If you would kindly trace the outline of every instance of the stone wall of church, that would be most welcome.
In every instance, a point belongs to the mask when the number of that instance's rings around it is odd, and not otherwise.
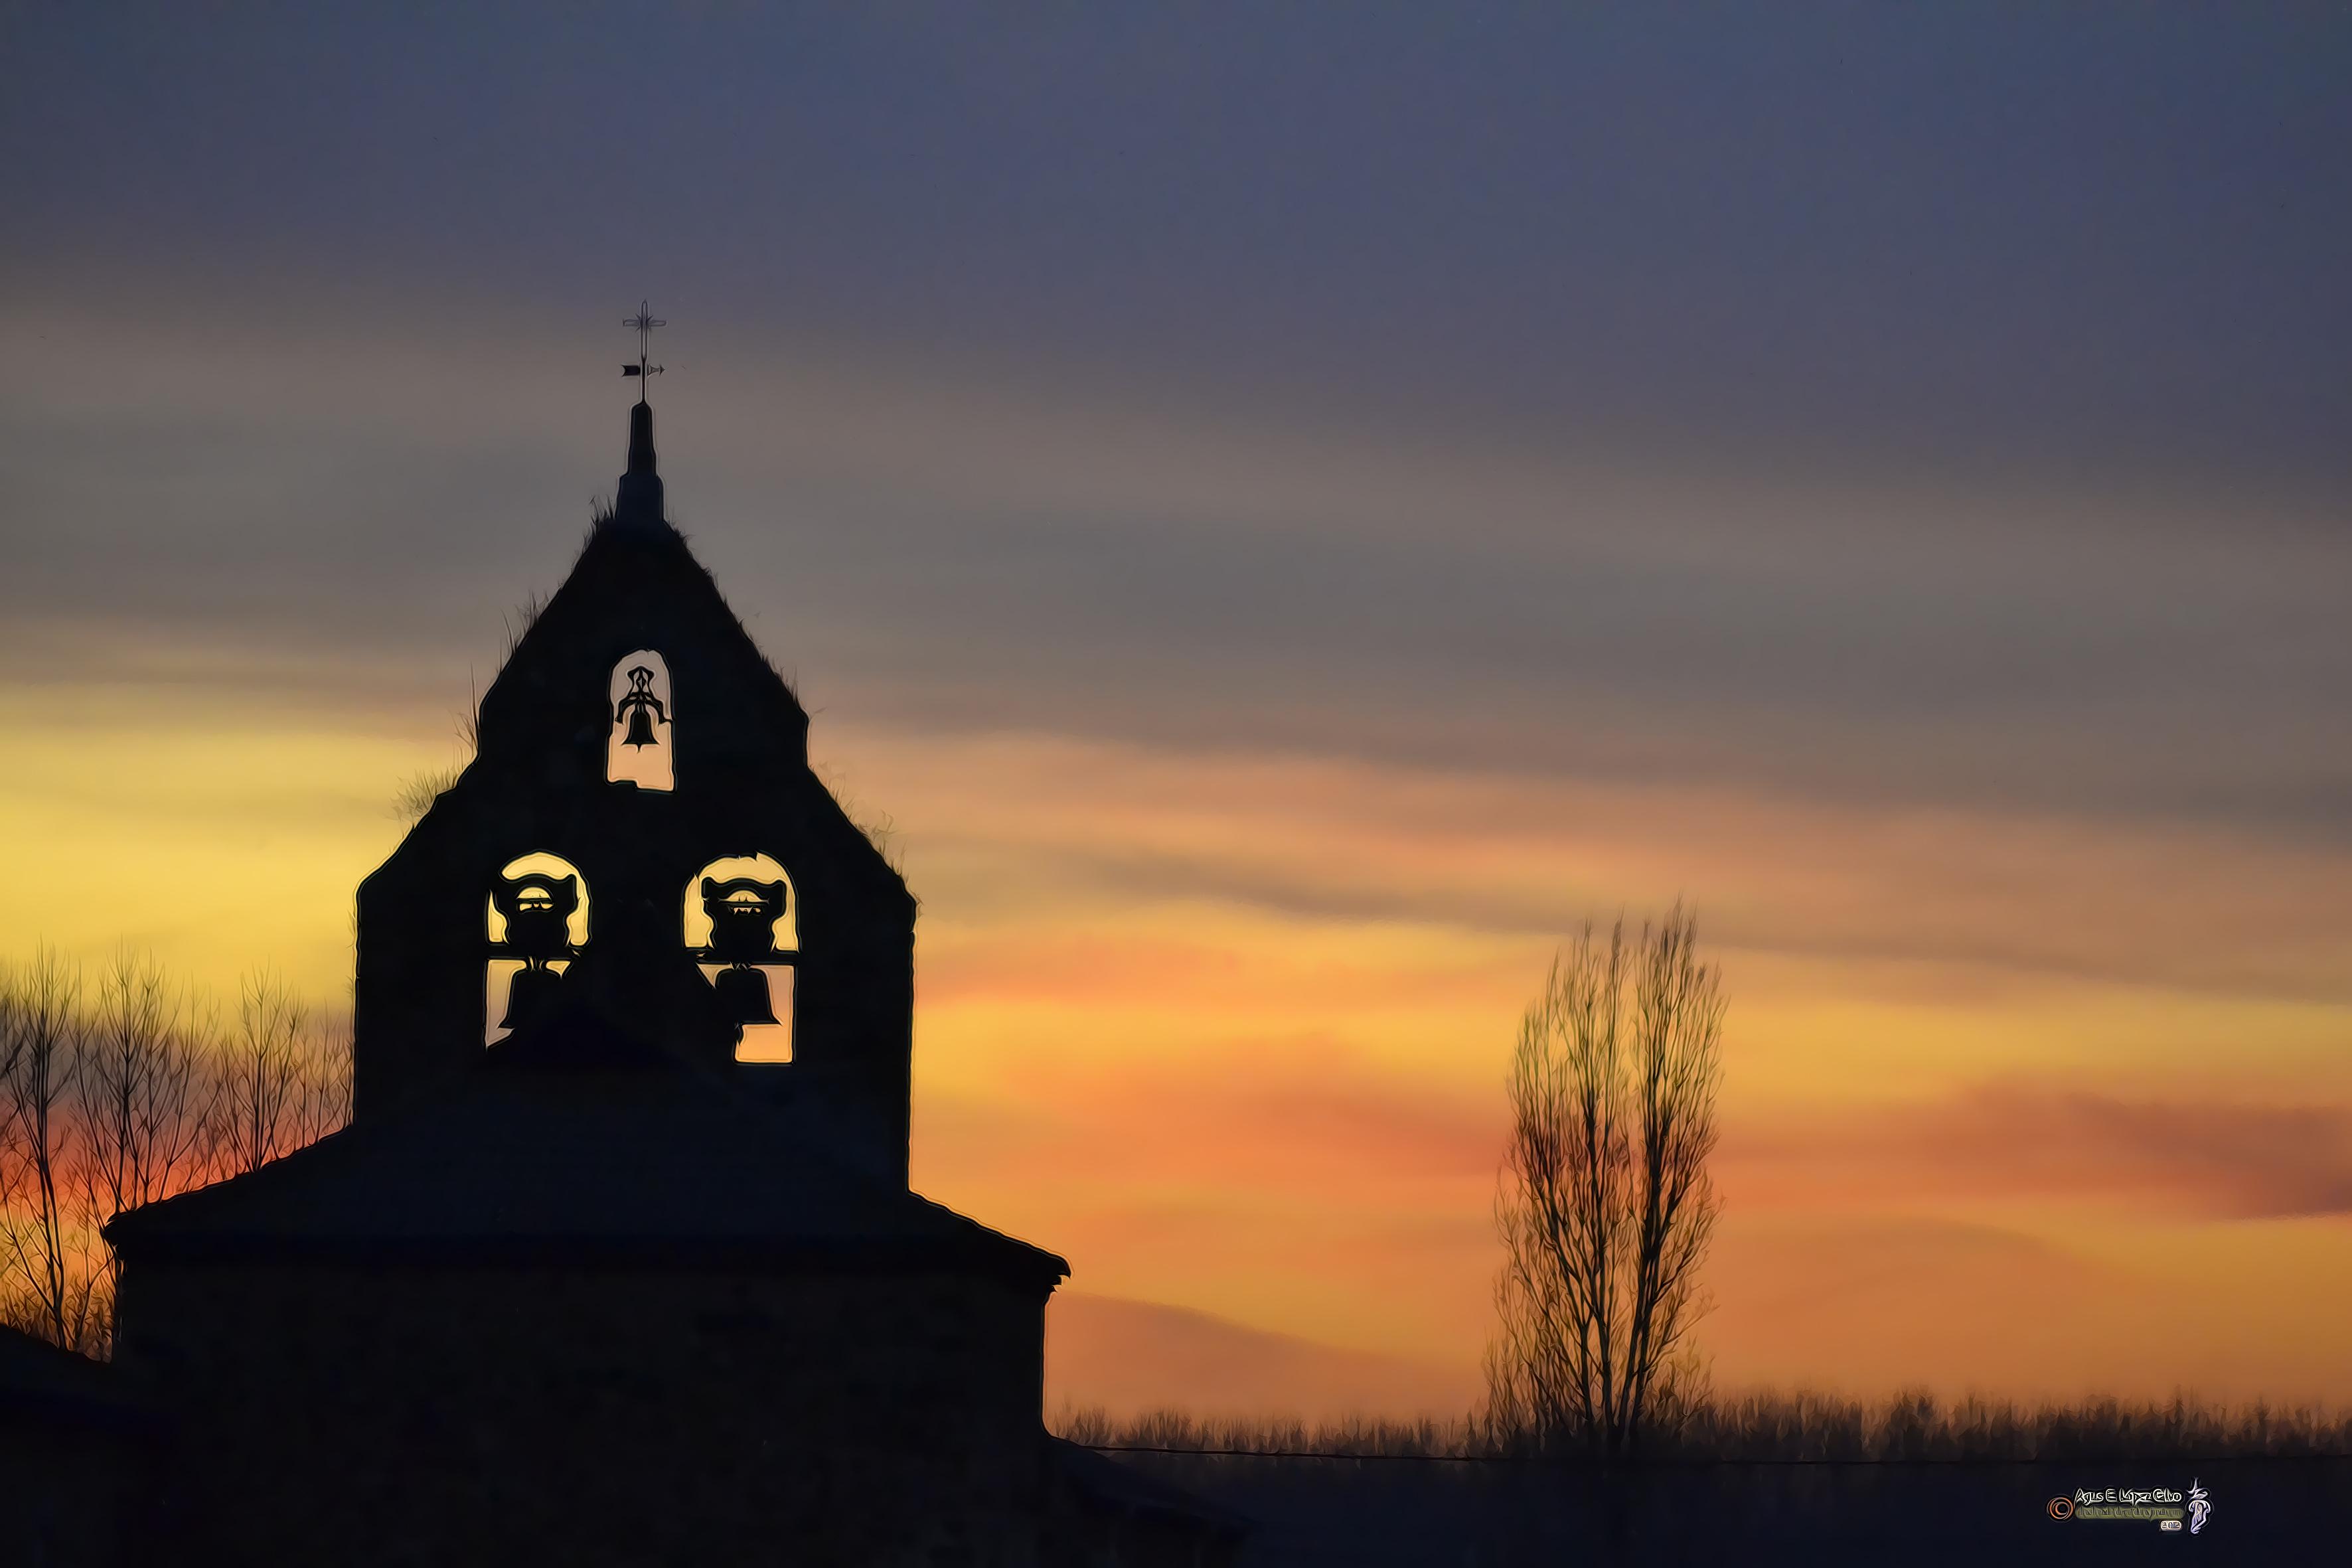
[[[1040,1495],[1043,1299],[1035,1288],[954,1273],[844,1274],[221,1266],[142,1262],[122,1282],[123,1368],[178,1416],[168,1531],[193,1549],[189,1561],[419,1564],[462,1561],[620,1564],[761,1562],[989,1566],[1033,1563]]]

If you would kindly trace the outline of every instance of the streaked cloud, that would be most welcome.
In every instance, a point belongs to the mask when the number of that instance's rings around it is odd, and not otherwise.
[[[2182,1094],[2159,1073],[2143,1084],[2106,1090],[2069,1086],[2067,1072],[2042,1081],[2005,1080],[1979,1084],[1936,1101],[1874,1105],[1868,1111],[1738,1127],[1726,1152],[1737,1191],[1769,1206],[1838,1206],[1852,1202],[1851,1172],[1863,1167],[1874,1173],[1867,1203],[1883,1206],[1896,1191],[1911,1200],[2121,1205],[2227,1219],[2352,1216],[2352,1103],[2308,1097],[2270,1101]],[[2120,1063],[2109,1071],[2124,1086],[2137,1076]],[[2226,1080],[2226,1068],[2217,1063],[2208,1080]]]
[[[825,711],[935,730],[1052,731],[1150,745],[1244,747],[1657,786],[1706,781],[1816,799],[2153,818],[2340,844],[2352,741],[2314,718],[2351,673],[2328,585],[2352,574],[2352,548],[2319,503],[2248,489],[1952,487],[1930,480],[1700,478],[1561,458],[1470,433],[1237,424],[1206,402],[1156,410],[1134,389],[1095,396],[992,386],[970,366],[805,362],[782,342],[730,345],[710,384],[665,395],[662,430],[674,500],[740,609]],[[442,718],[496,664],[499,619],[552,584],[617,461],[617,416],[577,380],[583,351],[517,335],[431,357],[362,323],[296,339],[262,323],[239,343],[165,315],[142,326],[18,305],[9,330],[34,339],[0,456],[18,521],[5,648],[23,679],[107,674],[182,679],[228,665],[297,696],[325,668],[373,700]]]

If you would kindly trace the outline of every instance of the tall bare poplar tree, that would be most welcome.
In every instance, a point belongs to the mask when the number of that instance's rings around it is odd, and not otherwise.
[[[1696,1278],[1719,1206],[1706,1164],[1716,1141],[1715,1106],[1724,1004],[1718,971],[1697,959],[1696,920],[1679,906],[1630,943],[1622,918],[1601,942],[1589,926],[1555,961],[1543,992],[1524,1016],[1511,1069],[1512,1131],[1495,1209],[1507,1259],[1496,1282],[1497,1334],[1486,1352],[1486,1424],[1495,1438],[1549,1450],[1620,1457],[1635,1451],[1645,1433],[1675,1424],[1697,1393],[1700,1372],[1689,1331],[1706,1308]]]

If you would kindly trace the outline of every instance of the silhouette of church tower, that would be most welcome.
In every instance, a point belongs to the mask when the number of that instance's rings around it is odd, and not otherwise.
[[[161,1527],[181,1561],[381,1562],[1030,1563],[1066,1560],[1045,1521],[1173,1517],[1220,1561],[1239,1535],[1046,1440],[1041,1426],[1043,1310],[1066,1263],[915,1195],[907,1184],[915,900],[807,766],[807,717],[665,517],[649,405],[632,410],[626,474],[567,579],[522,636],[480,706],[478,756],[359,890],[353,1123],[258,1171],[118,1216],[106,1231],[121,1258],[119,1363],[175,1421]]]
[[[632,408],[628,460],[613,512],[599,522],[569,577],[524,632],[479,706],[478,757],[360,890],[354,1053],[354,1119],[364,1127],[482,1056],[484,1033],[518,1028],[517,1047],[563,1056],[562,1031],[528,1028],[535,1011],[590,1012],[640,1042],[738,1079],[744,1088],[813,1112],[841,1153],[903,1182],[907,1173],[915,899],[808,765],[807,716],[664,516],[649,405]],[[549,891],[577,900],[571,942],[556,941],[536,966],[509,941],[486,946],[486,902],[528,858]],[[735,1062],[746,1021],[790,1062]]]

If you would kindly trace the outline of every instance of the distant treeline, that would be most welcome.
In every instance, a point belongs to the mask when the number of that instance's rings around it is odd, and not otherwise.
[[[270,974],[249,975],[228,1005],[173,977],[150,957],[124,950],[91,973],[47,949],[24,963],[0,964],[0,1321],[85,1354],[110,1354],[117,1263],[98,1232],[113,1215],[260,1165],[342,1126],[349,1115],[351,1059],[348,1019],[311,1009]]]
[[[1871,1402],[1799,1393],[1698,1401],[1673,1437],[1654,1434],[1628,1462],[1561,1448],[1559,1463],[1491,1440],[1473,1423],[1208,1421],[1167,1412],[1114,1423],[1097,1412],[1064,1412],[1055,1430],[1251,1521],[1248,1563],[1403,1568],[1440,1563],[1491,1568],[1749,1563],[1954,1568],[2140,1561],[2163,1532],[2156,1521],[2105,1522],[2062,1516],[2051,1504],[2084,1488],[2196,1489],[2208,1511],[2195,1554],[2218,1548],[2232,1562],[2312,1563],[2341,1559],[2344,1500],[2352,1485],[2352,1416],[2314,1408],[2096,1400],[2037,1405],[1909,1394]]]
[[[1674,1430],[1653,1432],[1643,1456],[1662,1461],[2027,1461],[2352,1456],[2352,1411],[2332,1411],[2319,1405],[2219,1404],[2187,1399],[2130,1403],[2112,1398],[2031,1405],[1973,1396],[1947,1402],[1916,1390],[1871,1401],[1800,1391],[1701,1399]],[[1096,1408],[1066,1409],[1053,1425],[1057,1436],[1088,1447],[1212,1454],[1462,1459],[1528,1458],[1526,1445],[1470,1417],[1454,1422],[1351,1419],[1311,1425],[1296,1421],[1219,1419],[1162,1410],[1116,1422]]]

